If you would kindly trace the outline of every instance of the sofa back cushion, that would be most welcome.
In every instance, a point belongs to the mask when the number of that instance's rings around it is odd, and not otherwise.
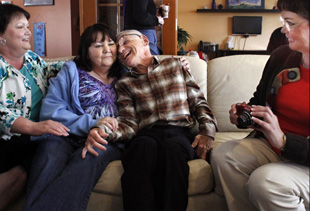
[[[207,92],[208,102],[218,122],[219,131],[225,132],[242,131],[235,126],[231,124],[229,120],[229,111],[232,104],[239,102],[248,102],[253,95],[259,82],[265,65],[270,55],[234,55],[232,56],[220,57],[209,61],[208,64]]]

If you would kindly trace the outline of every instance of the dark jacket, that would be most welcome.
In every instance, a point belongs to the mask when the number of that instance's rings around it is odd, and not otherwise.
[[[153,0],[126,0],[125,11],[125,29],[133,29],[140,30],[151,29],[155,29],[155,26],[158,25],[157,10],[156,6]]]
[[[262,77],[254,95],[249,102],[250,105],[260,105],[265,106],[276,96],[277,92],[282,85],[281,81],[277,76],[280,74],[286,73],[290,83],[294,81],[299,80],[300,72],[300,66],[301,62],[302,54],[296,51],[291,50],[288,45],[280,47],[273,51],[265,67]],[[290,160],[294,162],[309,166],[309,133],[308,137],[304,137],[294,134],[286,133],[287,141],[284,149],[280,155],[284,158]]]
[[[267,48],[267,53],[270,54],[272,53],[272,51],[279,47],[283,45],[287,45],[288,44],[288,40],[286,36],[286,35],[281,32],[282,27],[280,27],[273,31],[273,32],[270,38]]]

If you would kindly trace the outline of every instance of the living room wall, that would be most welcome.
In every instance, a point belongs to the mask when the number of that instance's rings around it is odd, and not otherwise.
[[[241,15],[258,15],[263,16],[263,20],[262,35],[256,36],[252,36],[246,40],[245,50],[265,50],[270,36],[273,30],[281,25],[279,19],[279,13],[197,13],[196,9],[202,9],[206,4],[210,9],[212,0],[179,0],[178,5],[178,25],[188,31],[192,36],[192,41],[187,44],[184,49],[198,50],[198,44],[200,40],[213,42],[214,40],[223,49],[232,30],[232,16]],[[33,33],[33,22],[46,22],[46,57],[52,58],[72,55],[72,49],[71,10],[70,0],[54,0],[54,5],[50,6],[24,6],[24,0],[13,0],[12,3],[19,5],[28,11],[32,15],[29,21],[30,25],[30,29]],[[244,39],[236,36],[235,49],[243,49]],[[265,0],[265,8],[270,9],[276,5],[276,0]],[[216,0],[217,5],[222,4],[226,8],[226,0]],[[33,47],[33,37],[31,41]]]
[[[187,50],[198,50],[199,40],[211,42],[215,41],[220,47],[220,49],[224,49],[229,36],[232,35],[232,16],[263,16],[262,31],[262,35],[254,36],[250,36],[246,41],[245,50],[265,50],[268,44],[269,38],[274,29],[282,25],[279,20],[280,13],[197,13],[196,9],[203,9],[205,4],[210,10],[211,6],[212,0],[179,0],[178,17],[179,17],[178,26],[188,31],[191,36],[192,34],[192,41],[187,44],[184,49]],[[242,51],[245,39],[238,36],[234,36],[235,49],[241,49]],[[276,4],[277,0],[265,0],[265,9],[272,9]],[[226,9],[226,0],[216,0],[217,5],[222,4]]]
[[[71,30],[71,9],[70,0],[54,0],[54,5],[46,6],[24,6],[24,0],[13,0],[12,3],[17,5],[23,8],[29,12],[31,16],[29,21],[30,27],[31,32],[33,32],[33,22],[46,22],[46,57],[52,58],[59,57],[68,56],[72,55]],[[31,43],[33,51],[33,37],[32,35]]]

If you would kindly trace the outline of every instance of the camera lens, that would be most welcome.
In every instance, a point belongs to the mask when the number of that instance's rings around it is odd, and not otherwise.
[[[237,119],[238,123],[238,126],[241,128],[248,128],[248,127],[253,125],[254,123],[251,117],[252,117],[249,111],[244,111]]]

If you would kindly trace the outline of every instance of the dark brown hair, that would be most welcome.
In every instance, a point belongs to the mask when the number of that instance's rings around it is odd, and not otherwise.
[[[88,72],[92,70],[92,65],[88,55],[88,50],[92,43],[96,42],[97,37],[99,33],[102,33],[102,41],[104,41],[106,36],[110,37],[116,44],[116,34],[113,29],[109,26],[105,24],[99,23],[94,24],[94,25],[87,27],[80,37],[80,41],[78,51],[78,55],[74,60],[77,66],[78,67]],[[123,67],[117,58],[110,70],[108,76],[111,77],[116,77],[118,78],[122,75]]]
[[[0,4],[0,32],[2,35],[5,31],[8,25],[12,20],[13,18],[25,16],[28,21],[30,17],[30,15],[27,11],[20,7],[16,5],[12,4]]]
[[[278,0],[277,5],[278,9],[282,11],[284,10],[287,11],[293,12],[302,17],[308,20],[309,22],[309,0]]]

